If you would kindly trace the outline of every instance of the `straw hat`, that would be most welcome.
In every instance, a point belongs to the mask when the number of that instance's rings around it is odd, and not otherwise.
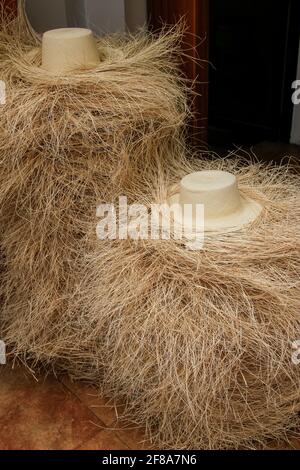
[[[42,42],[42,68],[50,72],[58,74],[78,69],[86,69],[96,67],[100,64],[99,54],[96,43],[91,30],[83,28],[63,28],[48,31],[43,35]]]
[[[203,226],[203,220],[197,220],[197,216],[203,212],[196,209],[204,207],[204,231],[211,232],[236,231],[256,220],[262,211],[263,208],[261,204],[240,193],[236,176],[226,171],[202,171],[193,173],[186,176],[181,180],[179,187],[174,188],[173,195],[169,198],[168,202],[171,207],[173,216],[174,224],[184,228],[185,233],[192,232]]]

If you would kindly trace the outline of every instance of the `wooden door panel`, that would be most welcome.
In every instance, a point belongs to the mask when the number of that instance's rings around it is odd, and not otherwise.
[[[197,140],[207,142],[208,91],[208,59],[209,55],[208,42],[209,16],[209,0],[148,0],[149,23],[154,30],[160,29],[163,24],[175,24],[183,17],[187,26],[187,30],[183,40],[183,51],[190,56],[190,59],[184,58],[184,70],[189,79],[196,81],[195,85],[195,89],[198,95],[195,101],[194,106],[195,118],[193,124],[193,134],[196,142]],[[199,64],[199,58],[204,61]]]

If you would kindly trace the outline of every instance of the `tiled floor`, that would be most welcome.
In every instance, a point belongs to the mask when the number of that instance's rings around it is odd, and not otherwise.
[[[145,449],[151,448],[150,443],[146,442],[142,431],[122,426],[118,421],[118,410],[109,405],[106,401],[96,396],[95,390],[83,384],[73,384],[67,379],[57,379],[53,377],[41,378],[37,381],[23,368],[12,369],[9,365],[0,367],[0,450],[112,450]]]
[[[140,450],[154,449],[146,440],[142,430],[134,429],[127,424],[122,426],[118,420],[119,410],[114,408],[105,400],[97,396],[94,389],[84,384],[72,383],[67,378],[57,379],[52,376],[36,379],[23,368],[12,368],[8,365],[0,367],[0,450]],[[292,440],[290,448],[300,450],[300,442]],[[278,448],[278,444],[269,446],[273,448]]]

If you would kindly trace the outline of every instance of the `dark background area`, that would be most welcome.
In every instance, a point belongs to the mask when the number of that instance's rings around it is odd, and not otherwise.
[[[208,119],[210,143],[236,143],[251,144],[264,140],[273,140],[289,141],[292,121],[293,105],[291,99],[292,91],[291,86],[296,76],[298,56],[300,19],[300,0],[294,0],[218,0],[210,0],[209,30],[209,60],[215,68],[210,67],[209,78],[209,110]]]
[[[190,64],[184,66],[189,78],[197,81],[196,90],[201,96],[195,102],[196,117],[192,130],[196,142],[207,142],[210,146],[227,147],[233,144],[250,146],[263,141],[289,143],[291,134],[293,110],[292,95],[292,82],[296,79],[300,33],[300,0],[164,0],[148,0],[150,26],[157,30],[162,21],[170,25],[184,15],[190,32],[185,39],[184,49],[191,51],[191,55],[202,59],[201,64],[197,66]]]

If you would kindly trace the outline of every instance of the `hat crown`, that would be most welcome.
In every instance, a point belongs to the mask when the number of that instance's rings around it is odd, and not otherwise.
[[[236,177],[228,172],[222,171],[203,171],[194,173],[188,175],[181,180],[180,189],[180,205],[190,204],[194,206],[198,204],[204,205],[205,215],[206,218],[216,218],[226,216],[236,212],[241,207],[241,200]]]
[[[78,69],[86,69],[96,67],[100,62],[99,54],[97,48],[96,42],[91,31],[91,30],[83,28],[62,28],[60,29],[51,30],[44,33],[42,43],[42,68],[50,72],[58,74]]]

